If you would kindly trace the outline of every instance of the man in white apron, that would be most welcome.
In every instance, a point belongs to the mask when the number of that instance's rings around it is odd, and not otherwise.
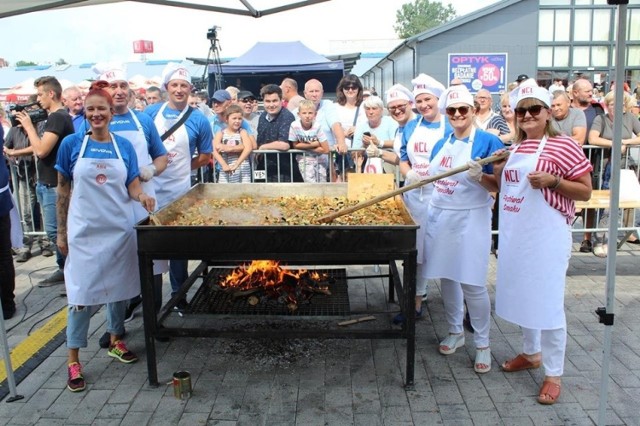
[[[164,86],[168,93],[168,102],[153,104],[144,111],[151,116],[168,153],[168,162],[167,167],[163,173],[153,179],[159,209],[163,208],[185,194],[191,188],[191,171],[207,165],[211,158],[213,137],[210,125],[206,117],[198,110],[189,111],[188,98],[192,88],[190,72],[183,66],[176,63],[169,63],[162,72]],[[182,259],[172,259],[169,263],[172,296],[176,294],[188,276],[187,265],[189,261]],[[187,303],[184,299],[179,301],[177,308],[182,309],[187,308]],[[185,114],[189,114],[185,121],[178,127],[172,130]]]
[[[155,188],[151,179],[163,172],[167,164],[167,154],[153,121],[147,114],[132,111],[128,106],[130,95],[125,66],[118,63],[101,63],[94,66],[93,70],[99,73],[98,80],[104,80],[110,84],[105,90],[113,97],[114,115],[110,124],[110,131],[119,136],[123,137],[131,142],[136,152],[140,173],[140,178],[144,192],[155,198]],[[154,264],[154,277],[156,293],[157,311],[162,298],[162,273],[167,272],[169,267],[165,262]],[[137,296],[130,301],[125,314],[125,323],[134,317],[134,311],[141,302],[141,297]],[[148,216],[148,212],[140,204],[134,204],[134,218],[136,223]],[[109,344],[109,333],[105,332],[99,342],[101,347],[106,348]],[[78,130],[83,134],[89,129],[86,120]]]
[[[440,279],[446,319],[449,325],[449,335],[440,343],[439,352],[445,355],[452,354],[465,343],[463,328],[463,300],[466,300],[473,328],[476,351],[474,370],[479,373],[487,373],[491,368],[491,354],[489,346],[489,337],[491,304],[486,287],[491,233],[491,205],[493,201],[488,191],[498,190],[491,166],[480,167],[473,159],[487,157],[504,146],[498,137],[474,127],[473,98],[465,86],[452,86],[443,95],[440,101],[440,109],[446,112],[454,131],[450,136],[438,142],[433,148],[429,174],[433,176],[467,164],[471,167],[468,173],[460,173],[435,182],[428,212],[426,235],[426,250],[428,250],[427,275],[429,279]]]

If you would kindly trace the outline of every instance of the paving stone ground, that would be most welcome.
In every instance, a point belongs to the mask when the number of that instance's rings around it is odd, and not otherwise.
[[[437,353],[437,344],[447,333],[439,287],[435,282],[431,284],[427,317],[417,323],[415,390],[404,391],[405,345],[402,340],[304,340],[290,343],[297,354],[264,360],[263,345],[275,345],[275,341],[192,338],[174,338],[168,343],[157,343],[160,388],[148,387],[141,314],[127,325],[127,344],[140,355],[140,362],[126,366],[111,358],[97,344],[106,324],[102,310],[92,318],[89,347],[80,351],[88,386],[85,392],[74,394],[66,389],[66,347],[61,346],[17,386],[24,399],[13,403],[0,402],[0,425],[364,425],[592,425],[597,423],[605,330],[593,311],[605,303],[605,260],[575,251],[570,263],[566,289],[568,329],[567,357],[561,399],[553,406],[541,406],[535,400],[544,373],[540,370],[506,374],[500,371],[498,364],[521,351],[520,329],[493,315],[491,329],[493,370],[484,376],[472,372],[474,350],[472,337],[467,335],[466,346],[447,358]],[[640,425],[640,249],[627,244],[618,253],[615,304],[616,321],[613,330],[606,425]],[[23,264],[16,264],[19,276],[17,293],[20,304],[16,318],[6,322],[11,348],[65,305],[60,286],[43,289],[34,284],[53,270],[54,259],[37,256]],[[379,277],[349,283],[353,304],[359,296],[377,304],[385,300],[386,286]],[[176,399],[168,382],[176,370],[187,370],[192,374],[193,396],[187,400]],[[488,281],[492,302],[494,297],[495,260],[492,256]],[[374,273],[372,267],[349,267],[347,273],[357,275]],[[383,317],[390,319],[399,308],[391,303]]]

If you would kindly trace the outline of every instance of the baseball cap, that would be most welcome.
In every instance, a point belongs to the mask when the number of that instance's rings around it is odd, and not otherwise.
[[[515,81],[519,83],[525,80],[529,79],[528,75],[524,74],[520,74]]]
[[[214,92],[213,97],[212,95],[212,100],[217,102],[220,103],[231,100],[231,96],[228,91],[222,89]]]
[[[241,100],[247,98],[252,98],[255,100],[256,98],[251,91],[245,90],[241,90],[243,91],[238,92],[237,97],[238,100]]]

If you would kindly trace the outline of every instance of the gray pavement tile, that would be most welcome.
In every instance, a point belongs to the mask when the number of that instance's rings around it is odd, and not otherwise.
[[[210,419],[229,420],[237,420],[242,404],[243,397],[245,392],[245,387],[239,387],[241,388],[223,386],[219,390],[210,412]]]
[[[561,426],[565,424],[565,420],[559,417],[552,407],[546,407],[546,409],[541,411],[528,412],[529,417],[531,418],[535,425],[545,425],[549,426],[556,425]]]
[[[637,416],[629,417],[622,417],[622,421],[623,421],[625,425],[630,426],[640,426],[640,416],[636,415]]]
[[[295,422],[296,426],[324,426],[325,424],[324,412],[320,409],[316,408],[308,408],[303,407],[296,410]]]
[[[41,418],[33,425],[38,426],[63,426],[67,425],[66,420],[62,419]]]
[[[157,407],[162,397],[162,393],[156,389],[151,390],[141,390],[135,397],[131,403],[130,407],[129,412],[153,412]]]
[[[183,413],[180,419],[176,425],[180,426],[207,425],[208,416],[204,413]]]
[[[446,404],[463,404],[464,402],[462,396],[458,387],[456,383],[443,384],[433,383],[433,389],[434,395],[439,407]]]
[[[146,380],[146,372],[143,373],[141,370],[131,370],[124,376],[122,380],[114,390],[110,392],[111,394],[108,402],[116,404],[119,403],[130,403],[136,396],[139,391],[145,386]]]
[[[527,416],[523,417],[518,416],[514,417],[510,417],[500,416],[503,425],[506,426],[530,426],[528,425],[534,426],[532,419]],[[525,414],[523,413],[516,413],[519,414]]]
[[[605,425],[610,426],[626,425],[624,421],[611,409],[607,409],[605,415]],[[587,413],[592,420],[597,424],[599,418],[599,414],[598,410],[586,410]]]
[[[396,425],[412,424],[412,420],[411,413],[405,406],[383,406],[381,415],[384,424],[387,425],[398,424]]]
[[[186,404],[186,401],[175,398],[172,393],[170,397],[165,395],[161,398],[161,401],[151,418],[150,423],[152,425],[175,425],[179,422]]]
[[[439,404],[440,413],[444,421],[461,420],[470,420],[470,415],[469,411],[467,407],[464,403],[460,404],[456,403],[452,403],[448,404]]]
[[[133,412],[129,411],[124,417],[121,422],[121,426],[144,426],[148,424],[152,416],[153,412]]]
[[[126,415],[129,410],[129,404],[114,404],[106,403],[102,408],[96,417],[98,419],[122,419]]]
[[[354,426],[384,426],[379,414],[367,413],[355,413],[354,416]]]
[[[81,404],[78,408],[69,415],[68,420],[70,424],[91,424],[95,419],[102,408],[107,402],[113,391],[107,390],[85,390],[83,393],[85,394]]]

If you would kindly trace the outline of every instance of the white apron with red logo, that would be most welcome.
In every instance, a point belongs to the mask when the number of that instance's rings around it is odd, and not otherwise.
[[[527,178],[528,173],[534,171],[546,141],[544,137],[534,155],[518,154],[516,147],[510,155],[504,168],[501,183],[499,206],[500,210],[500,255],[498,259],[495,304],[496,313],[503,319],[524,327],[534,329],[557,329],[566,326],[564,300],[566,273],[571,253],[571,233],[565,217],[561,213],[546,202],[541,190],[532,188]]]
[[[485,286],[491,242],[491,198],[487,190],[478,183],[469,178],[467,173],[463,172],[435,182],[428,213],[425,244],[428,258],[426,273],[429,279],[444,278],[470,285]],[[456,139],[452,144],[450,140],[456,137],[452,134],[439,152],[432,160],[429,171],[432,176],[466,164],[470,160],[475,132],[473,128],[468,143]]]
[[[64,269],[67,298],[70,305],[90,306],[130,299],[140,293],[138,260],[133,208],[133,203],[129,196],[126,185],[127,170],[114,137],[112,134],[113,147],[118,158],[114,159],[83,158],[88,142],[89,137],[85,135],[73,173],[73,185],[67,221],[69,250]]]
[[[137,128],[137,131],[119,131],[114,133],[129,140],[132,144],[135,150],[139,167],[151,165],[153,161],[148,151],[148,143],[145,136],[143,128],[135,113],[129,109],[129,112]],[[136,224],[147,217],[149,213],[141,203],[134,203],[134,219]],[[155,184],[152,180],[147,182],[141,182],[143,192],[153,198],[156,198]],[[154,261],[154,275],[156,275],[168,272],[168,262],[164,261]],[[113,118],[117,119],[118,115]]]
[[[444,137],[445,125],[445,120],[442,116],[440,122],[440,127],[436,128],[428,128],[421,125],[423,117],[419,117],[418,123],[408,141],[406,149],[407,153],[412,168],[420,177],[425,177],[429,176],[429,168],[431,152],[435,144]],[[427,225],[427,213],[431,196],[433,189],[433,184],[428,184],[419,188],[403,193],[403,200],[414,220],[419,227],[416,234],[416,245],[418,253],[417,260],[419,264],[426,263],[425,240],[425,233]]]
[[[155,186],[155,191],[157,198],[157,205],[159,209],[164,207],[177,199],[188,191],[191,186],[191,155],[187,130],[184,124],[171,135],[163,142],[168,154],[168,164],[164,172],[152,180]],[[161,136],[176,123],[185,114],[189,107],[188,105],[176,118],[170,119],[164,117],[163,112],[168,104],[166,102],[159,110],[154,120],[154,122]]]

